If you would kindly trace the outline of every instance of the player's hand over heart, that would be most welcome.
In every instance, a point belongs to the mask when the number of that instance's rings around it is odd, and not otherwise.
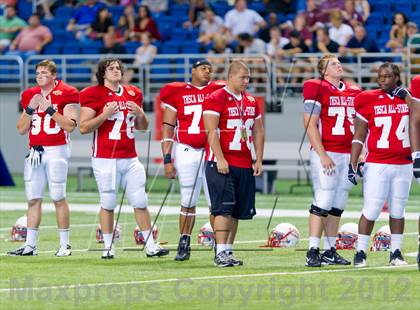
[[[114,102],[108,102],[105,106],[103,110],[103,113],[107,118],[119,111],[119,107],[117,103],[118,102],[113,101]]]
[[[132,101],[127,101],[126,106],[127,104],[127,108],[129,112],[130,113],[134,114],[139,117],[140,117],[144,115],[144,113],[143,109],[134,102]]]
[[[47,97],[42,97],[39,102],[39,107],[42,111],[46,111],[47,108],[51,106],[51,101],[46,98]]]
[[[42,100],[42,95],[40,94],[35,94],[30,101],[28,106],[33,109],[34,109],[34,110],[38,108],[41,98]]]

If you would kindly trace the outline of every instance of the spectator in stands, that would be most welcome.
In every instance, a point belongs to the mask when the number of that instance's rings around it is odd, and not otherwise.
[[[340,46],[339,51],[342,55],[346,53],[352,56],[356,56],[361,53],[375,53],[380,51],[375,41],[368,36],[365,27],[361,24],[357,24],[354,29],[355,33],[353,37],[349,41],[346,46]]]
[[[168,9],[168,0],[143,0],[141,3],[142,5],[147,6],[150,10],[150,12],[157,14],[165,13]]]
[[[138,13],[138,17],[136,20],[134,31],[139,41],[142,33],[147,32],[151,34],[152,40],[161,40],[161,36],[158,29],[157,25],[151,16],[151,14],[148,6],[146,5],[141,5],[139,8]]]
[[[117,25],[115,29],[115,42],[121,45],[124,45],[129,39],[130,35],[130,31],[128,17],[125,15],[121,15],[118,20]]]
[[[360,14],[362,17],[364,23],[366,22],[370,14],[370,6],[368,1],[366,0],[355,0],[355,8],[356,12]]]
[[[17,0],[0,0],[0,7],[3,6],[9,6],[7,5],[15,6],[17,2]]]
[[[295,54],[300,53],[308,53],[309,49],[301,38],[299,31],[293,30],[290,34],[290,42],[283,47],[284,53],[286,57],[292,58]],[[295,76],[298,76],[305,72],[305,73],[312,74],[312,67],[307,64],[309,63],[303,60],[298,60],[291,71],[294,77],[291,81],[293,85],[300,82],[300,78]]]
[[[339,49],[339,44],[336,42],[330,39],[327,28],[323,27],[324,28],[319,28],[316,32],[316,39],[313,44],[312,48],[312,52],[317,53],[326,53],[324,54],[338,53]]]
[[[270,12],[287,14],[296,13],[295,1],[289,0],[264,0],[265,8],[266,6],[266,11]]]
[[[223,19],[219,16],[217,16],[213,10],[208,7],[205,12],[205,18],[200,22],[198,42],[207,45],[211,43],[214,37],[223,33]]]
[[[407,29],[406,36],[404,42],[404,50],[406,53],[406,48],[408,44],[409,40],[413,35],[418,34],[418,27],[416,23],[414,22],[408,22],[406,25]],[[412,40],[413,42],[411,43],[416,44],[420,44],[420,38],[417,38]],[[420,53],[418,48],[417,48],[415,53]]]
[[[12,5],[7,5],[6,8],[5,15],[0,17],[0,53],[9,46],[11,42],[15,36],[15,34],[21,30],[27,25],[25,21],[20,18],[16,16],[16,8]]]
[[[273,27],[271,28],[270,29],[270,41],[266,46],[267,55],[273,60],[279,61],[280,60],[284,57],[284,53],[283,49],[285,45],[287,45],[290,41],[286,38],[281,36],[281,32],[279,28],[277,27]]]
[[[52,35],[48,27],[41,24],[39,15],[34,14],[28,19],[29,25],[22,30],[11,44],[7,53],[8,55],[12,55],[21,56],[22,58],[26,58],[32,55],[39,54],[42,50],[45,45],[52,41]]]
[[[363,22],[363,17],[357,12],[355,8],[355,4],[354,0],[345,0],[345,8],[342,12],[343,19],[345,23],[351,25],[354,29],[356,25]]]
[[[390,49],[391,49],[392,52],[401,52],[403,48],[404,44],[404,40],[406,36],[407,32],[407,24],[408,20],[407,16],[403,13],[402,12],[398,12],[394,14],[393,19],[393,24],[390,31],[390,40],[386,43],[386,47]]]
[[[289,38],[292,31],[297,31],[300,33],[300,37],[304,42],[309,49],[312,45],[313,37],[312,33],[309,28],[309,27],[306,26],[306,22],[305,18],[303,14],[298,14],[295,18],[293,22],[289,21],[286,22],[281,25],[280,24],[280,29],[284,31],[284,37]]]
[[[134,7],[131,5],[124,7],[124,15],[127,19],[127,26],[130,31],[133,35],[134,37],[134,30],[136,22]]]
[[[96,17],[94,21],[86,31],[86,35],[92,40],[103,40],[104,42],[115,36],[115,29],[113,23],[112,15],[111,15],[106,7],[102,7],[98,12]]]
[[[235,40],[240,33],[248,33],[254,35],[258,32],[260,28],[264,28],[266,24],[264,20],[256,11],[248,9],[247,6],[246,0],[235,0],[235,7],[231,10],[226,13],[224,22],[226,35],[229,41]]]
[[[242,33],[238,35],[239,46],[238,51],[238,52],[246,55],[253,54],[265,54],[266,50],[266,46],[265,42],[258,38],[254,38],[251,34],[247,33]]]
[[[304,17],[306,21],[306,23],[312,33],[313,32],[315,31],[319,28],[324,28],[325,24],[328,20],[328,19],[324,13],[318,8],[318,5],[315,0],[307,0],[306,3],[306,10],[301,13]]]
[[[279,25],[278,19],[276,13],[270,12],[268,18],[268,23],[267,27],[266,27],[260,31],[260,33],[259,37],[264,41],[267,43],[270,41],[270,34],[271,28],[280,26]]]
[[[86,0],[86,3],[77,8],[69,22],[67,26],[67,31],[71,31],[75,33],[77,38],[81,38],[81,37],[85,36],[86,31],[93,22],[95,21],[97,14],[101,8],[105,7],[104,3],[93,0]]]
[[[327,14],[330,14],[332,10],[333,11],[338,9],[339,10],[344,10],[345,6],[344,2],[346,1],[344,0],[320,0],[318,5],[319,9]]]
[[[138,68],[141,66],[153,63],[154,58],[157,54],[157,47],[152,44],[151,36],[149,32],[145,32],[141,34],[141,41],[142,45],[136,49],[135,59],[133,63],[134,69],[130,69],[125,73],[123,78],[126,84],[132,81],[135,76],[139,72]],[[135,81],[137,82],[138,80],[136,77]]]
[[[219,34],[213,37],[213,48],[209,51],[207,59],[212,63],[213,67],[213,76],[215,80],[219,79],[221,80],[226,79],[225,73],[225,69],[229,64],[224,56],[232,53],[232,49],[228,46],[227,41],[223,35]],[[221,58],[216,56],[221,55]]]
[[[191,0],[190,3],[189,11],[188,15],[189,19],[188,20],[184,22],[183,27],[185,28],[189,28],[198,27],[200,24],[203,19],[204,21],[206,9],[208,8],[206,1],[207,0]]]
[[[331,23],[331,27],[329,30],[329,35],[330,39],[336,41],[339,45],[344,46],[347,44],[350,39],[354,34],[353,29],[348,25],[343,23],[343,20],[342,15],[340,10],[333,10],[330,14]]]

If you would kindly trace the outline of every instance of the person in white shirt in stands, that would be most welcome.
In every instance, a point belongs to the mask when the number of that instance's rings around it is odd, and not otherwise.
[[[199,31],[199,35],[198,42],[202,43],[207,45],[211,43],[214,37],[222,33],[223,31],[223,19],[215,14],[212,8],[207,8],[205,11],[205,18],[200,22]]]
[[[352,27],[348,25],[343,23],[343,18],[340,10],[333,10],[330,14],[331,23],[332,25],[330,29],[329,30],[329,35],[330,39],[336,42],[341,46],[345,46],[354,34]]]
[[[254,35],[258,32],[260,28],[266,27],[266,23],[264,20],[256,11],[248,9],[247,6],[246,0],[235,0],[235,8],[231,10],[226,13],[224,23],[226,35],[230,41],[235,40],[237,36],[241,33],[248,33]]]

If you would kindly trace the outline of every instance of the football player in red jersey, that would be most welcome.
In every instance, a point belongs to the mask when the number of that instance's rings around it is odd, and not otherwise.
[[[165,107],[163,122],[163,129],[162,150],[164,158],[165,175],[169,178],[175,178],[175,169],[178,176],[181,190],[181,207],[179,221],[180,238],[177,253],[175,260],[180,261],[188,260],[190,256],[190,239],[195,220],[195,209],[204,180],[204,150],[207,140],[202,121],[202,105],[207,96],[218,89],[224,87],[226,83],[221,81],[211,82],[212,72],[212,64],[205,59],[196,61],[192,66],[191,83],[176,82],[165,85],[160,92],[160,98]],[[175,158],[173,165],[171,156],[174,139],[176,143],[174,152]],[[210,205],[207,192],[207,186],[203,185],[209,205]]]
[[[205,130],[208,131],[208,141],[210,148],[206,150],[206,177],[211,203],[211,213],[214,217],[214,227],[216,243],[216,255],[213,261],[217,267],[224,267],[242,265],[242,261],[236,259],[233,254],[233,245],[238,225],[238,220],[252,219],[255,214],[255,176],[261,175],[264,144],[264,131],[262,117],[256,99],[246,92],[250,77],[249,69],[245,63],[240,61],[233,61],[228,70],[228,79],[226,87],[220,89],[212,93],[204,103],[203,108],[203,117]],[[252,145],[254,145],[256,157],[256,161],[253,166],[251,151]]]
[[[37,244],[38,230],[41,220],[41,204],[46,183],[48,182],[49,194],[55,205],[57,217],[57,222],[60,238],[60,247],[55,255],[60,257],[71,255],[71,247],[69,241],[69,208],[66,199],[66,186],[68,167],[68,161],[70,156],[69,135],[77,125],[79,96],[77,89],[57,79],[57,66],[52,60],[44,60],[36,65],[36,79],[37,85],[24,91],[21,96],[21,103],[24,110],[19,119],[17,125],[18,132],[23,135],[29,133],[29,144],[30,150],[25,162],[24,172],[25,190],[28,202],[27,221],[27,236],[25,246],[24,246],[8,254],[28,256],[37,254]]]
[[[348,174],[349,180],[353,180],[358,162],[359,155],[365,143],[367,150],[365,161],[363,185],[364,204],[359,223],[357,250],[354,259],[354,267],[361,267],[366,266],[366,253],[370,237],[375,221],[378,217],[386,199],[389,207],[389,221],[391,233],[391,242],[390,265],[405,265],[406,263],[401,253],[401,247],[403,239],[405,206],[408,200],[412,177],[412,166],[409,133],[409,103],[412,98],[405,89],[401,88],[400,70],[397,65],[390,63],[385,63],[379,67],[378,80],[379,89],[365,91],[356,97],[355,104],[356,113],[355,124],[355,131],[352,143],[351,161]]]
[[[410,104],[410,140],[412,151],[413,168],[414,176],[420,184],[420,105],[418,102]],[[416,76],[411,83],[411,92],[414,98],[420,98],[420,76]],[[419,248],[417,257],[417,261],[419,270],[420,270],[420,217],[418,224],[419,228],[419,233],[418,240]]]
[[[355,85],[342,81],[343,69],[339,60],[333,55],[325,55],[318,61],[318,71],[321,78],[306,81],[303,86],[304,108],[304,123],[311,146],[310,158],[311,168],[311,175],[314,192],[314,200],[309,211],[309,248],[306,258],[306,266],[313,267],[319,267],[323,264],[334,265],[350,265],[349,261],[340,256],[336,251],[335,242],[341,215],[346,205],[348,194],[353,185],[347,179],[347,171],[351,148],[351,142],[353,134],[354,98],[361,90]],[[324,242],[324,253],[320,256],[319,247],[323,229],[325,233]]]
[[[167,255],[169,251],[154,243],[151,230],[150,216],[147,207],[147,196],[145,190],[146,177],[144,167],[138,160],[135,148],[135,130],[146,130],[148,126],[148,120],[142,108],[143,96],[141,91],[137,87],[129,85],[125,86],[121,85],[123,73],[123,66],[121,61],[117,59],[105,59],[98,62],[97,79],[99,85],[88,87],[80,93],[81,110],[80,115],[80,133],[85,134],[93,132],[92,157],[92,165],[100,196],[100,223],[102,229],[105,249],[101,258],[107,259],[114,258],[115,252],[112,243],[112,237],[114,221],[114,212],[118,190],[120,185],[124,188],[129,203],[133,206],[136,220],[146,241],[146,255],[150,257]]]

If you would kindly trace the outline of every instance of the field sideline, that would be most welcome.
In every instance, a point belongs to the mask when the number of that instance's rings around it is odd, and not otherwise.
[[[117,252],[114,261],[104,261],[100,259],[101,252],[87,250],[102,248],[95,240],[95,232],[98,220],[96,212],[97,196],[95,192],[74,193],[74,177],[69,178],[69,205],[77,197],[77,211],[71,212],[71,243],[74,251],[71,257],[57,258],[53,255],[58,244],[54,212],[45,210],[41,226],[38,257],[8,257],[3,254],[21,244],[9,241],[9,231],[15,220],[24,213],[24,194],[20,176],[15,176],[16,188],[0,188],[0,303],[3,309],[120,309],[124,307],[152,309],[272,309],[279,308],[302,309],[420,309],[420,273],[417,269],[414,255],[417,251],[417,216],[420,205],[420,192],[414,183],[407,211],[413,216],[406,224],[403,252],[409,266],[397,268],[388,266],[389,252],[368,252],[368,268],[358,269],[351,267],[324,267],[317,269],[310,269],[303,266],[308,233],[305,215],[311,199],[310,189],[306,188],[297,189],[297,194],[291,195],[287,193],[290,182],[278,182],[277,187],[280,197],[277,207],[278,211],[270,226],[289,221],[299,228],[301,239],[296,249],[272,249],[263,247],[267,236],[266,228],[269,214],[275,197],[271,195],[257,195],[257,211],[261,209],[261,216],[251,221],[242,221],[239,229],[236,255],[244,260],[244,266],[222,269],[214,267],[212,263],[213,251],[196,243],[197,231],[207,220],[207,215],[198,215],[194,231],[192,256],[189,262],[174,262],[174,258],[178,236],[177,229],[178,222],[176,213],[179,196],[176,192],[171,195],[164,212],[158,220],[159,232],[159,241],[172,250],[168,258],[148,259],[141,250],[127,251],[136,247],[133,239],[134,219],[129,209],[121,214],[122,238],[117,243]],[[160,205],[167,182],[159,179],[149,195],[150,204],[156,206]],[[349,201],[349,214],[360,212],[361,206],[360,188],[356,188]],[[349,259],[353,257],[353,251],[341,251],[342,255]],[[356,217],[343,218],[343,222],[357,222]],[[375,229],[386,224],[385,218],[377,222]],[[202,199],[199,206],[205,214],[205,203]]]

